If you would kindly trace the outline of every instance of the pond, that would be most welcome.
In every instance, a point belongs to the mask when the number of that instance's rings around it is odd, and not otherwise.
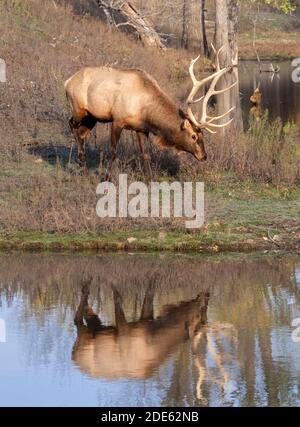
[[[297,320],[300,316],[300,259],[294,256],[217,256],[213,257],[157,255],[78,255],[11,254],[0,256],[0,379],[0,406],[231,406],[300,405],[300,365]]]
[[[292,65],[292,61],[278,62],[273,62],[273,67],[280,69],[279,73],[261,72],[260,74],[258,61],[241,61],[239,67],[240,88],[241,96],[241,104],[243,113],[244,123],[247,128],[249,117],[249,112],[251,107],[250,98],[256,88],[259,87],[262,94],[262,108],[269,111],[270,120],[274,120],[280,117],[284,124],[289,121],[300,125],[300,69],[298,75],[298,83],[295,77],[297,68]],[[261,62],[261,68],[264,72],[270,69],[270,62]]]

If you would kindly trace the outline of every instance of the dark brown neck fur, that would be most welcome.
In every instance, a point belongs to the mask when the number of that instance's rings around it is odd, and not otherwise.
[[[161,91],[154,90],[156,91],[153,94],[153,107],[149,107],[147,114],[146,121],[150,128],[153,133],[158,134],[167,141],[171,140],[173,135],[180,131],[182,121],[187,117],[182,110],[178,108],[174,102],[165,94]]]

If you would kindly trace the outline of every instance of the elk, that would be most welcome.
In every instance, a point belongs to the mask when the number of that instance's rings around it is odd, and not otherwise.
[[[221,77],[232,70],[231,66],[221,68],[219,58],[222,47],[217,51],[214,47],[216,58],[216,71],[209,76],[199,81],[195,76],[194,67],[200,56],[190,62],[189,72],[193,85],[186,102],[186,112],[177,106],[150,75],[139,69],[120,69],[106,66],[83,68],[65,82],[66,95],[71,108],[72,114],[69,124],[78,146],[78,156],[79,164],[87,174],[85,147],[85,141],[97,122],[104,123],[112,123],[111,132],[111,152],[106,179],[109,178],[111,169],[116,156],[117,145],[123,129],[128,129],[136,132],[140,150],[144,160],[148,175],[152,176],[150,161],[145,149],[145,141],[151,132],[154,136],[154,142],[163,148],[175,148],[178,154],[184,152],[191,153],[197,160],[202,161],[207,159],[204,145],[203,130],[214,133],[216,129],[229,125],[232,120],[222,124],[217,124],[217,121],[229,115],[233,108],[218,117],[210,117],[207,112],[209,99],[214,95],[221,94],[235,86],[237,82],[232,85],[221,90],[216,90],[216,86]],[[202,101],[202,114],[199,122],[192,110],[192,105]],[[206,94],[198,99],[194,99],[199,90],[204,88],[210,82],[210,86]]]
[[[192,338],[195,334],[207,321],[207,312],[209,297],[209,292],[202,292],[193,300],[164,308],[160,317],[154,318],[153,301],[155,293],[155,285],[151,282],[146,291],[142,308],[140,320],[133,322],[127,322],[123,310],[121,297],[117,289],[113,287],[113,294],[115,313],[115,326],[106,326],[102,324],[101,320],[88,303],[90,285],[83,285],[82,292],[80,303],[75,316],[75,323],[77,327],[77,338],[73,348],[72,359],[79,369],[93,378],[116,379],[124,378],[139,379],[145,379],[150,377],[154,370],[158,368],[177,347],[180,343],[187,339]]]
[[[257,87],[252,95],[251,94],[250,101],[252,105],[252,106],[250,110],[250,115],[257,121],[259,121],[262,115],[262,109],[261,105],[262,101],[262,92],[261,92],[259,87]]]

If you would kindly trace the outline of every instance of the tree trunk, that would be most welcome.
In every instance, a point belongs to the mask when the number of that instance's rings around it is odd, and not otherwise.
[[[227,0],[216,0],[216,22],[215,39],[216,47],[217,49],[223,46],[223,49],[220,55],[220,66],[223,67],[231,65],[231,59],[232,59],[229,42],[228,37],[229,39],[229,16]]]
[[[162,42],[159,36],[153,27],[149,20],[144,17],[128,2],[123,2],[120,9],[125,16],[128,20],[130,25],[132,25],[138,33],[141,40],[144,45],[161,49],[166,49],[165,45]]]
[[[223,46],[223,49],[220,55],[220,63],[221,67],[224,67],[232,65],[237,67],[238,63],[238,39],[239,17],[239,8],[236,0],[216,0],[216,29],[215,40],[217,49]],[[219,112],[225,111],[234,106],[236,107],[233,115],[234,119],[233,126],[237,131],[241,131],[243,128],[242,114],[241,107],[239,89],[239,84],[237,86],[220,96],[218,100],[218,108]],[[233,72],[223,77],[220,83],[219,89],[230,85],[235,81],[239,79],[238,73],[238,69],[234,68]],[[225,128],[223,131],[224,135],[227,134]],[[228,116],[224,121],[228,120]]]
[[[202,53],[202,35],[200,25],[200,4],[199,0],[189,0],[188,3],[189,6],[188,11],[188,28],[187,26],[188,34],[188,45],[189,49],[195,51],[197,54]]]
[[[227,0],[228,10],[228,19],[229,17],[228,26],[228,38],[232,61],[233,65],[238,66],[238,38],[239,26],[240,8],[237,0]]]
[[[188,23],[187,12],[188,14],[187,7],[188,9],[187,1],[189,0],[183,0],[182,9],[182,28],[181,47],[187,49],[188,49],[188,28],[187,30]]]
[[[105,15],[107,22],[107,24],[110,31],[115,24],[112,14],[111,14],[109,9],[107,7],[103,7],[103,11]]]
[[[216,21],[215,40],[217,48],[224,46],[221,56],[221,66],[238,65],[238,41],[239,21],[239,17],[240,9],[237,0],[216,0]]]
[[[209,50],[207,38],[206,29],[205,17],[206,11],[205,4],[205,0],[199,0],[200,6],[200,52],[204,54],[207,58],[209,55]]]
[[[240,8],[239,4],[237,0],[227,0],[228,10],[228,18],[229,16],[228,27],[229,31],[228,38],[232,64],[235,67],[233,73],[236,80],[239,80],[238,67],[238,38],[240,18]],[[232,101],[235,102],[236,107],[234,124],[237,131],[243,131],[243,123],[241,103],[240,99],[239,84],[233,88],[231,93]]]
[[[99,7],[103,9],[106,16],[108,12],[112,17],[115,12],[122,21],[115,25],[116,27],[127,26],[134,28],[143,44],[146,46],[154,47],[155,48],[164,50],[166,48],[162,41],[160,37],[153,27],[152,23],[145,17],[141,15],[139,11],[129,2],[119,0],[111,1],[100,0],[96,0]],[[114,19],[110,20],[110,24]]]
[[[204,54],[203,38],[202,15],[202,0],[183,0],[182,7],[182,27],[181,46],[184,48],[189,49],[201,54]]]

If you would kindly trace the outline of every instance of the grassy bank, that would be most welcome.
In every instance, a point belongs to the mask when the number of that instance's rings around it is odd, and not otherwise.
[[[262,232],[258,230],[248,230],[242,233],[240,229],[226,229],[222,231],[212,231],[189,234],[184,232],[174,231],[144,231],[110,232],[95,234],[84,234],[80,235],[22,232],[0,235],[0,251],[7,250],[27,251],[74,252],[82,252],[86,251],[93,252],[158,252],[205,253],[234,252],[243,253],[265,251],[276,251],[280,250],[289,251],[300,254],[300,248],[299,227],[294,227],[289,230],[285,228]]]
[[[206,183],[206,199],[207,219],[203,229],[196,231],[188,231],[184,229],[183,224],[172,222],[166,226],[163,222],[152,224],[144,220],[138,220],[129,226],[124,223],[106,231],[71,233],[73,232],[26,231],[0,232],[0,250],[12,249],[16,250],[51,251],[169,251],[192,252],[207,252],[211,253],[224,251],[237,252],[245,252],[267,250],[291,250],[300,253],[300,189],[281,186],[276,187],[268,184],[254,184],[249,182],[239,183],[228,177],[222,185],[221,181]]]

